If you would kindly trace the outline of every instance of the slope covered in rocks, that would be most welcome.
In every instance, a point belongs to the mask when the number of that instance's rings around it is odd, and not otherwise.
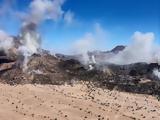
[[[147,94],[158,95],[160,94],[160,82],[152,73],[154,69],[159,69],[160,67],[157,63],[153,63],[149,64],[145,63],[138,63],[126,65],[104,64],[92,64],[93,68],[94,69],[90,70],[88,65],[81,64],[78,60],[73,57],[69,57],[64,55],[59,56],[55,56],[44,50],[42,50],[38,53],[30,56],[27,63],[27,68],[25,71],[23,66],[24,58],[21,54],[20,56],[17,51],[19,43],[17,42],[13,49],[12,47],[11,52],[7,54],[3,51],[0,52],[0,82],[13,85],[18,84],[47,84],[58,85],[67,83],[68,84],[73,84],[74,81],[87,81],[89,82],[88,86],[93,87],[98,87],[110,89],[117,89],[117,90],[130,92]],[[113,50],[117,53],[117,49],[121,51],[125,47],[120,46],[110,51],[112,53]]]

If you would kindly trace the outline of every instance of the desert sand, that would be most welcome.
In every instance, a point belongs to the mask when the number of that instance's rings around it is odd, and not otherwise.
[[[68,85],[63,85],[59,86],[53,85],[29,85],[31,84],[23,85],[12,86],[5,84],[0,84],[0,120],[160,120],[160,103],[155,97],[147,95],[136,94],[121,92],[114,90],[113,91],[107,90],[103,90],[99,88],[95,89],[90,93],[90,91],[85,85],[81,84],[76,84],[72,86]]]

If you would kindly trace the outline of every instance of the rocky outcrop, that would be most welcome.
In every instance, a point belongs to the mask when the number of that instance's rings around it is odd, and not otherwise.
[[[110,51],[111,52],[116,54],[122,51],[126,48],[126,46],[120,45],[118,46],[117,46]]]

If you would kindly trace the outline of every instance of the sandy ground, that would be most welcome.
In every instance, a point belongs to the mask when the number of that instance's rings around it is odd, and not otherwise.
[[[97,89],[90,94],[86,86],[85,85],[77,84],[73,86],[56,86],[44,85],[46,86],[38,85],[24,85],[12,86],[0,84],[0,120],[144,120],[160,120],[160,102],[155,98],[151,96],[146,95],[142,95],[127,93],[122,92]]]

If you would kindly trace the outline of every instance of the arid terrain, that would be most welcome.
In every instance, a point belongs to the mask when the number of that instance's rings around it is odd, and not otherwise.
[[[29,56],[19,53],[20,40],[16,38],[14,39],[15,45],[13,48],[9,49],[6,54],[4,50],[0,50],[0,120],[160,120],[160,98],[160,79],[152,73],[155,69],[159,74],[160,66],[157,62],[151,63],[146,63],[142,62],[130,64],[121,65],[103,62],[104,58],[109,58],[116,55],[125,49],[125,46],[118,46],[109,51],[103,52],[88,52],[89,61],[86,65],[79,59],[83,56],[76,55],[52,54],[48,51],[41,49],[35,53],[30,54]]]
[[[103,90],[99,88],[95,89],[90,93],[90,90],[83,84],[78,83],[72,86],[68,85],[59,85],[61,86],[53,85],[30,85],[32,84],[12,86],[5,84],[0,84],[0,119],[3,120],[160,120],[160,102],[154,97],[149,95],[135,94],[131,93],[119,92],[115,90],[112,91],[108,90]]]

